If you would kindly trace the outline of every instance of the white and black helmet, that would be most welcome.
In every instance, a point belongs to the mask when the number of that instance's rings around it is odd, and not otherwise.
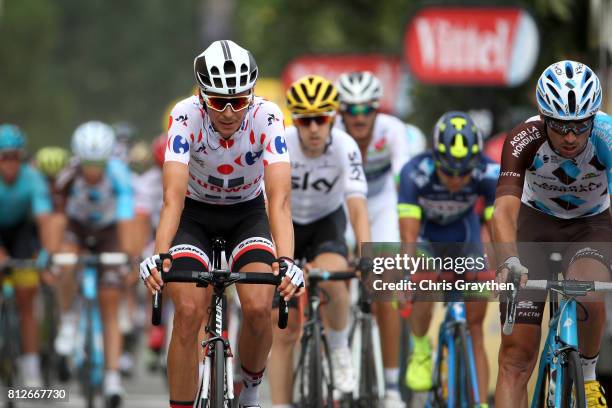
[[[111,157],[115,143],[115,133],[112,127],[104,123],[97,121],[91,121],[80,125],[75,131],[73,135],[71,145],[73,153],[81,160],[92,161],[102,161],[107,160]]]
[[[360,104],[379,100],[383,96],[382,86],[379,79],[375,75],[368,71],[360,71],[358,72],[344,73],[337,79],[336,88],[338,89],[340,97],[340,102],[343,104]]]
[[[231,95],[249,90],[253,88],[257,79],[258,73],[257,65],[253,56],[250,52],[231,41],[228,40],[214,41],[207,49],[195,58],[194,63],[194,71],[197,83],[202,91],[226,95]]]

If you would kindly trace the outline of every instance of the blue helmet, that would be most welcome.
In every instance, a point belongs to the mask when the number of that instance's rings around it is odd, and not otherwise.
[[[24,148],[25,142],[25,136],[22,132],[17,126],[9,124],[0,125],[0,150],[19,150]]]
[[[578,62],[564,60],[553,64],[544,70],[537,83],[536,96],[540,113],[545,116],[560,120],[579,120],[586,119],[596,114],[600,108],[602,100],[602,89],[597,75],[586,65]]]
[[[479,130],[473,120],[467,113],[458,111],[452,111],[446,113],[439,119],[434,128],[433,147],[433,155],[437,166],[441,167],[445,172],[457,175],[462,175],[466,174],[476,167],[480,161],[482,149],[482,138]]]

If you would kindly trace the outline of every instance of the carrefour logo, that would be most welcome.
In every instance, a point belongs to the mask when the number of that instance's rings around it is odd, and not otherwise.
[[[174,153],[181,154],[187,153],[189,150],[189,144],[185,138],[179,135],[175,136],[172,142],[172,149]]]
[[[276,153],[282,154],[286,152],[287,150],[287,146],[285,141],[283,137],[281,136],[277,136],[274,141]]]

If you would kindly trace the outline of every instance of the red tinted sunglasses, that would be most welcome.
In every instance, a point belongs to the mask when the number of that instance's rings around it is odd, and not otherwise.
[[[201,95],[207,106],[214,110],[219,112],[223,112],[227,107],[229,105],[234,112],[238,112],[247,108],[250,104],[253,99],[253,95],[251,94],[243,96],[234,96],[230,97],[220,96],[212,96],[202,93]]]
[[[325,115],[305,116],[294,116],[293,119],[296,124],[301,127],[309,127],[313,121],[319,126],[328,125],[333,119],[333,114],[329,114]]]

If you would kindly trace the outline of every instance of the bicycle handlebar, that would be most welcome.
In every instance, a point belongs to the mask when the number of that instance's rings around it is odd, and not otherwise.
[[[268,272],[235,272],[223,270],[211,271],[174,271],[162,274],[162,278],[165,283],[175,282],[184,283],[194,283],[200,286],[217,285],[228,286],[234,283],[249,284],[265,284],[278,286],[281,282],[283,276],[279,275],[274,275]],[[152,325],[158,325],[161,323],[162,299],[161,291],[157,291],[153,296],[152,305]],[[286,328],[288,320],[288,307],[287,303],[281,295],[279,305],[279,312],[278,327],[282,329]]]
[[[83,254],[81,255],[73,253],[55,253],[50,256],[50,264],[60,266],[69,266],[81,263],[115,266],[124,265],[129,263],[131,259],[128,255],[122,252],[102,252],[98,254]]]
[[[344,271],[332,272],[325,270],[317,268],[313,268],[308,271],[308,280],[310,283],[324,281],[332,281],[347,280],[352,279],[358,277],[358,271]]]
[[[523,289],[538,290],[542,291],[555,290],[567,297],[572,297],[584,296],[589,292],[612,292],[612,282],[590,281],[566,280],[528,280]],[[506,310],[506,320],[503,327],[503,334],[508,335],[512,334],[515,319],[518,291],[521,289],[517,279],[509,281],[515,283],[514,288],[510,291],[508,304]]]

